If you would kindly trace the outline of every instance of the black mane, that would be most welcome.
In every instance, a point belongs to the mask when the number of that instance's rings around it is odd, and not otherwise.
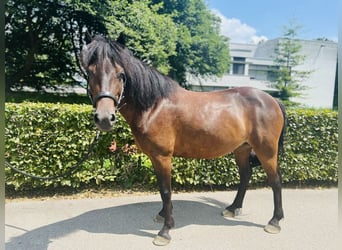
[[[161,98],[166,98],[175,90],[177,83],[170,78],[162,74],[155,69],[145,64],[141,61],[133,56],[131,52],[124,46],[116,42],[107,40],[100,36],[96,36],[91,43],[87,45],[86,49],[82,51],[81,60],[84,67],[86,67],[94,63],[101,64],[105,58],[109,58],[112,63],[117,63],[123,68],[126,75],[126,83],[124,95],[137,109],[144,111],[149,108]]]

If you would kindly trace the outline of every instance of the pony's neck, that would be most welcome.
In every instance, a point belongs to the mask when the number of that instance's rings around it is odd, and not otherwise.
[[[183,92],[187,92],[189,91],[185,89],[178,85],[176,85],[174,91],[167,97],[161,97],[155,101],[153,105],[147,109],[146,110],[142,110],[136,107],[134,103],[130,100],[130,98],[125,96],[122,101],[122,105],[119,110],[120,113],[124,118],[131,128],[136,128],[140,126],[142,121],[146,118],[146,115],[148,117],[150,112],[154,112],[154,110],[158,109],[159,105],[163,105],[163,99],[173,99],[175,93]]]
[[[124,98],[123,101],[123,105],[120,109],[119,111],[120,113],[124,118],[129,125],[132,126],[136,116],[138,115],[138,113],[133,104]]]

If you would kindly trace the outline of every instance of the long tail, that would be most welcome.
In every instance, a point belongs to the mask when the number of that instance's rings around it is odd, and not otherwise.
[[[284,104],[280,102],[278,102],[280,108],[282,112],[284,118],[284,122],[283,126],[279,140],[278,145],[278,156],[282,154],[284,154],[284,141],[286,133],[287,121],[287,116],[286,109]]]

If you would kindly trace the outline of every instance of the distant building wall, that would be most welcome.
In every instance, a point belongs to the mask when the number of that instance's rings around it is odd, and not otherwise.
[[[221,78],[213,77],[204,77],[200,78],[189,76],[188,81],[190,88],[196,91],[207,91],[233,87],[246,86],[256,87],[267,92],[273,93],[278,91],[271,86],[276,79],[271,67],[276,67],[274,63],[275,52],[279,39],[275,39],[262,42],[256,45],[252,44],[246,44],[230,43],[231,64],[230,71]],[[293,100],[309,107],[324,108],[332,108],[334,95],[334,87],[336,74],[337,52],[337,43],[333,42],[316,40],[299,40],[302,47],[299,54],[304,55],[305,59],[302,65],[294,67],[295,70],[312,72],[308,78],[300,83],[307,86],[307,90],[303,91],[304,96]]]

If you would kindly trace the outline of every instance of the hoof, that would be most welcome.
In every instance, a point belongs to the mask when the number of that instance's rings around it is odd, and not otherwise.
[[[221,213],[223,217],[225,217],[232,218],[236,216],[241,215],[242,211],[242,209],[240,208],[238,208],[233,211],[235,212],[229,211],[231,210],[226,209]]]
[[[222,213],[221,213],[223,217],[227,217],[232,218],[235,216],[234,212],[228,211],[230,210],[224,209],[226,210],[222,211]]]
[[[163,217],[158,214],[157,214],[153,220],[155,222],[160,223],[164,223],[164,219],[165,221],[164,217]]]
[[[276,234],[280,233],[281,229],[280,226],[272,225],[273,224],[269,224],[264,227],[264,231],[265,231],[272,234]]]
[[[154,245],[159,246],[164,246],[168,244],[169,244],[171,239],[168,239],[158,235],[154,238],[153,243]]]

